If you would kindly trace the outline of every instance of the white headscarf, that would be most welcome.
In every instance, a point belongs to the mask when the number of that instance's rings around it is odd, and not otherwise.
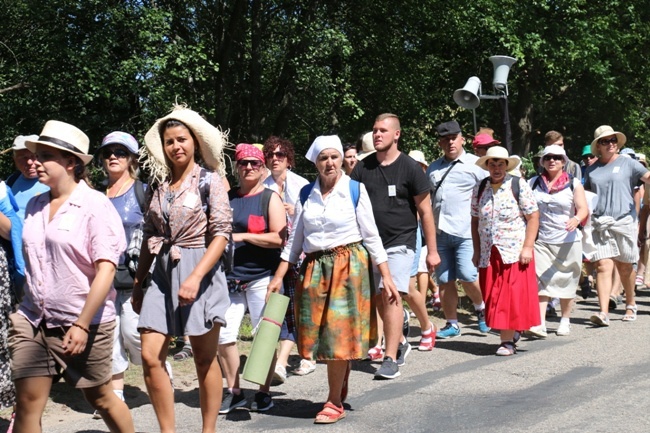
[[[309,160],[313,163],[316,163],[318,156],[323,150],[328,149],[334,149],[338,151],[343,158],[343,149],[342,144],[340,138],[336,135],[330,135],[328,136],[320,136],[316,138],[310,147],[305,156]]]

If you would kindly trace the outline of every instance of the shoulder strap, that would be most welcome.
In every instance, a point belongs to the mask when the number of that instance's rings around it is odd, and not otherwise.
[[[210,190],[211,178],[210,173],[204,168],[200,168],[199,185],[199,191],[202,204],[203,208],[205,209],[206,215],[209,215],[209,202]]]
[[[312,182],[302,187],[300,191],[300,198],[301,206],[305,207],[304,206],[304,205],[308,198],[314,186],[315,182]]]
[[[266,223],[267,227],[269,226],[269,220],[268,218],[269,212],[268,210],[271,198],[274,193],[273,191],[267,188],[264,188],[261,198],[261,202],[260,204],[262,209],[262,213]]]
[[[355,208],[356,209],[358,205],[360,194],[360,182],[359,182],[355,180],[351,179],[349,185],[350,192],[351,198]]]
[[[17,171],[13,173],[6,179],[5,184],[11,188],[18,178],[21,172]]]
[[[574,190],[574,181],[575,177],[571,174],[569,174],[569,183],[572,194]]]
[[[134,184],[134,191],[141,213],[143,214],[145,213],[146,205],[146,201],[144,188],[143,184],[140,180],[136,180]]]
[[[478,199],[480,200],[481,197],[483,192],[485,189],[489,180],[489,177],[484,177],[486,178],[482,179],[479,185],[478,194]]]
[[[539,187],[541,180],[540,180],[541,178],[539,174],[535,179],[532,186],[531,190],[535,191],[537,187]]]
[[[513,195],[517,203],[519,204],[520,190],[520,180],[521,178],[517,176],[512,176],[512,184],[511,186]]]

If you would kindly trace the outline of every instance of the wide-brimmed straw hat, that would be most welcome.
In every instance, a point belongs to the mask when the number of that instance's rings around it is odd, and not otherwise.
[[[205,167],[216,172],[222,176],[225,176],[224,148],[229,147],[227,140],[227,134],[212,125],[196,112],[184,106],[176,105],[171,113],[157,120],[144,137],[145,146],[140,151],[141,155],[140,159],[144,168],[148,170],[155,181],[162,182],[170,176],[170,168],[167,163],[164,152],[161,127],[167,121],[171,119],[181,122],[191,131],[196,138]]]
[[[501,159],[506,160],[508,164],[505,171],[510,171],[518,165],[520,161],[519,159],[514,157],[510,157],[506,148],[499,146],[493,146],[488,149],[486,155],[479,158],[475,164],[487,171],[487,164],[488,160],[493,159]]]
[[[426,168],[428,168],[428,163],[423,152],[419,150],[412,150],[408,153],[408,157],[409,156],[422,165]]]
[[[363,135],[362,142],[362,148],[361,152],[358,152],[355,157],[359,160],[363,160],[366,157],[376,152],[373,141],[373,135],[372,131],[371,131]]]
[[[37,144],[40,144],[69,152],[80,158],[84,164],[88,164],[94,157],[88,154],[89,148],[89,138],[85,133],[73,125],[64,122],[52,120],[46,122],[41,133],[38,137],[38,139],[25,141],[25,147],[32,152],[36,151]]]
[[[626,141],[626,137],[622,132],[614,131],[612,127],[608,125],[602,125],[597,128],[594,133],[594,139],[591,143],[591,151],[593,155],[600,155],[598,147],[598,142],[601,138],[606,137],[612,135],[616,135],[617,139],[617,146],[619,150],[625,145]]]

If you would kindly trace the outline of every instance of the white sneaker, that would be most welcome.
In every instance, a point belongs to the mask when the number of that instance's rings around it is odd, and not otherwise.
[[[545,338],[548,336],[547,331],[545,325],[539,325],[531,327],[529,330],[523,332],[526,337],[541,338]]]
[[[558,327],[556,332],[557,336],[566,336],[570,335],[571,331],[571,324],[569,323],[560,323],[559,327]]]
[[[285,382],[287,377],[286,368],[279,364],[276,364],[275,370],[273,376],[271,383],[272,386],[276,386],[284,383]]]

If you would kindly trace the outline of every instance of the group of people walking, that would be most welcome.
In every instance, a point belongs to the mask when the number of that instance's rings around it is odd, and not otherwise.
[[[15,405],[14,431],[37,432],[54,377],[60,374],[83,394],[112,432],[134,432],[133,421],[123,396],[124,373],[130,362],[143,365],[144,380],[162,433],[175,431],[173,376],[167,357],[172,337],[189,339],[198,380],[203,432],[215,431],[218,416],[249,404],[240,385],[237,339],[244,314],[249,312],[253,326],[258,325],[271,292],[289,295],[290,304],[280,337],[280,349],[249,408],[262,412],[274,407],[269,387],[274,380],[284,381],[291,347],[297,344],[302,374],[312,372],[318,360],[326,363],[328,384],[327,400],[313,422],[334,423],[344,418],[352,361],[368,357],[381,361],[375,379],[396,379],[412,348],[403,331],[405,299],[420,323],[420,350],[432,351],[436,340],[459,337],[457,281],[473,303],[479,332],[499,331],[498,356],[514,356],[521,332],[537,338],[548,335],[543,319],[549,299],[559,298],[563,313],[557,335],[570,335],[570,306],[580,279],[584,239],[592,242],[601,311],[590,320],[598,326],[609,326],[608,303],[612,269],[616,266],[626,291],[625,321],[636,320],[633,265],[638,259],[633,190],[639,181],[650,182],[647,169],[617,154],[626,137],[607,126],[597,128],[591,150],[600,159],[585,170],[585,183],[568,171],[570,162],[561,142],[552,142],[542,152],[539,174],[528,180],[510,173],[520,163],[488,133],[477,134],[473,141],[476,156],[464,151],[465,139],[457,122],[446,122],[436,127],[443,156],[428,166],[420,154],[417,160],[400,151],[400,119],[392,113],[379,114],[361,147],[343,145],[338,135],[316,137],[305,156],[319,173],[312,184],[292,171],[296,157],[291,141],[272,136],[262,145],[239,143],[233,151],[237,186],[231,189],[226,177],[227,136],[194,111],[179,106],[150,127],[142,148],[132,135],[116,130],[105,137],[96,154],[107,176],[106,193],[91,189],[86,167],[93,158],[88,137],[79,129],[64,122],[48,121],[39,136],[18,137],[13,154],[20,173],[11,186],[0,184],[0,236],[6,240],[0,250],[0,279],[4,317],[0,358],[12,361],[0,378],[2,405]],[[421,268],[437,277],[446,325],[438,330],[427,315],[425,292],[410,284]],[[139,161],[151,176],[148,186],[139,180]],[[584,189],[593,191],[599,202],[590,209]]]

